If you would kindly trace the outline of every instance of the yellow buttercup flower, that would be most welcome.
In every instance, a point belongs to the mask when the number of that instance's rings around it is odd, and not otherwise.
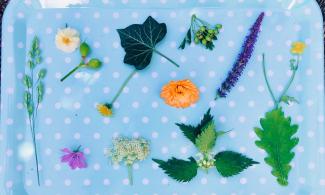
[[[98,104],[97,107],[98,112],[103,116],[105,117],[109,117],[113,115],[113,113],[112,106],[108,104]]]
[[[306,47],[306,44],[303,42],[294,42],[292,45],[291,49],[291,53],[297,55],[301,55],[303,54]]]

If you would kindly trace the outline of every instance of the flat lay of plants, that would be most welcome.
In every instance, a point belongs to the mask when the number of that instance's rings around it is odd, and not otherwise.
[[[242,153],[230,150],[221,150],[215,145],[223,140],[219,139],[229,133],[229,131],[223,131],[214,119],[210,107],[197,125],[179,123],[175,124],[189,143],[193,144],[198,154],[185,159],[175,157],[165,160],[158,156],[152,159],[167,176],[180,183],[188,183],[196,178],[200,170],[208,174],[213,171],[226,178],[232,177],[240,174],[252,166],[256,166],[260,163]],[[273,101],[274,108],[266,113],[260,120],[259,126],[254,129],[258,139],[255,143],[256,147],[265,151],[266,156],[264,162],[272,168],[271,173],[276,179],[280,186],[289,186],[289,174],[292,168],[292,161],[295,156],[294,149],[300,141],[297,135],[300,126],[293,123],[290,116],[285,116],[285,106],[300,102],[294,97],[289,95],[290,88],[293,84],[302,61],[302,57],[307,45],[303,42],[293,42],[290,52],[292,56],[289,62],[289,68],[292,73],[284,89],[277,98],[266,72],[267,61],[265,53],[263,55],[262,66],[264,79],[269,93]],[[166,37],[168,29],[166,23],[160,23],[150,15],[142,24],[133,24],[122,29],[117,29],[116,36],[118,36],[123,50],[124,59],[120,63],[129,67],[131,71],[123,74],[123,81],[118,89],[107,102],[96,104],[97,113],[104,117],[114,117],[114,105],[125,89],[137,73],[142,72],[150,66],[161,65],[152,63],[155,56],[159,56],[167,60],[170,69],[182,70],[178,63],[159,50],[159,46]],[[23,78],[24,90],[24,104],[28,119],[33,145],[38,185],[41,185],[40,179],[38,151],[36,139],[38,110],[45,97],[45,81],[48,69],[42,68],[42,55],[39,37],[35,36],[31,43],[27,61],[26,72]],[[151,147],[156,143],[138,136],[130,137],[117,135],[110,141],[111,146],[105,149],[105,154],[110,164],[125,165],[130,186],[134,185],[135,181],[133,171],[133,166],[149,158],[151,151]],[[58,30],[55,36],[54,41],[56,48],[67,55],[79,51],[78,60],[74,67],[57,82],[64,85],[73,74],[82,69],[86,71],[99,71],[102,67],[102,62],[86,41],[81,41],[79,30],[67,26]],[[239,82],[254,53],[265,17],[265,13],[261,12],[250,28],[237,56],[225,77],[217,88],[211,89],[215,101],[226,98]],[[163,102],[160,107],[167,106],[171,109],[182,110],[197,106],[198,102],[202,103],[203,92],[200,87],[203,83],[198,79],[182,78],[168,81],[164,80],[155,88],[156,96]],[[223,29],[223,24],[211,24],[200,18],[197,14],[192,14],[190,22],[190,26],[176,51],[183,52],[186,47],[192,44],[202,46],[205,52],[213,52],[218,39],[222,39]],[[87,156],[82,145],[76,145],[72,147],[60,147],[61,156],[59,161],[69,168],[70,172],[82,169],[87,169],[95,156]]]

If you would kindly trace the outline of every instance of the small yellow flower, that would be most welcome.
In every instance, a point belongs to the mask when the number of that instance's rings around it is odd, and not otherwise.
[[[98,112],[103,116],[105,117],[109,117],[113,115],[112,106],[108,104],[98,104],[97,107]]]
[[[292,44],[291,53],[297,55],[301,55],[303,54],[306,47],[306,44],[303,42],[295,42]]]

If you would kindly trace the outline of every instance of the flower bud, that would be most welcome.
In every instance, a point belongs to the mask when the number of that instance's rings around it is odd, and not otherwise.
[[[88,67],[93,69],[97,69],[101,67],[102,63],[100,60],[96,59],[91,59],[88,63]]]
[[[88,44],[84,42],[80,45],[80,53],[83,58],[87,57],[88,56],[90,52],[90,48]]]

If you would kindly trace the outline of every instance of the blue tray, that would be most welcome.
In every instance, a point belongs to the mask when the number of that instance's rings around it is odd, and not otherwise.
[[[247,194],[268,195],[273,194],[320,195],[325,194],[324,87],[322,17],[316,0],[284,0],[280,1],[260,0],[160,0],[91,0],[12,0],[5,13],[3,25],[2,74],[1,80],[0,195],[65,195],[69,194],[88,195],[103,194],[134,195],[177,195]],[[151,157],[166,159],[172,156],[184,158],[196,154],[196,150],[182,135],[174,123],[184,121],[195,124],[210,105],[219,129],[234,129],[229,135],[220,139],[217,145],[217,150],[230,149],[242,152],[262,163],[235,177],[227,179],[221,178],[215,171],[208,174],[200,172],[198,177],[189,184],[179,184],[168,178],[150,159],[136,165],[134,173],[135,181],[134,186],[124,185],[128,174],[125,167],[111,166],[103,153],[104,148],[111,146],[112,137],[119,135],[134,136],[142,136],[151,140],[152,148]],[[263,161],[265,154],[254,145],[256,138],[252,128],[258,125],[259,118],[267,111],[271,109],[270,98],[266,90],[261,67],[261,53],[266,53],[272,83],[280,92],[287,77],[290,43],[297,40],[304,41],[309,45],[291,92],[301,103],[286,110],[300,126],[299,136],[301,140],[297,148],[288,187],[280,187],[270,173],[270,169]],[[119,43],[119,38],[115,29],[122,28],[134,23],[142,23],[149,15],[154,16],[158,21],[167,23],[168,33],[164,41],[159,45],[159,49],[181,64],[181,68],[177,69],[155,54],[151,67],[136,75],[115,105],[116,115],[111,119],[103,119],[94,108],[97,102],[104,102],[110,99],[131,69],[122,63],[124,52]],[[37,139],[41,169],[41,187],[37,185],[34,160],[22,161],[19,157],[21,146],[31,142],[31,136],[26,123],[26,115],[22,104],[24,88],[21,80],[25,70],[28,50],[33,35],[39,35],[45,64],[49,72],[45,81],[46,87],[46,98],[40,109],[37,125]],[[54,39],[57,29],[65,26],[66,23],[80,31],[82,35],[94,47],[94,55],[104,60],[104,67],[98,72],[83,70],[63,83],[59,82],[60,77],[78,63],[78,53],[64,54],[55,48]],[[230,69],[250,26],[261,11],[266,11],[266,16],[262,32],[253,57],[238,85],[226,100],[212,101],[216,90]],[[183,37],[192,12],[213,23],[223,23],[224,29],[213,53],[198,47],[191,47],[183,51],[178,50],[177,46]],[[169,80],[189,78],[199,86],[203,97],[194,107],[182,110],[170,108],[159,97],[160,88]],[[65,165],[60,163],[61,148],[80,145],[84,146],[90,168],[73,172]]]

